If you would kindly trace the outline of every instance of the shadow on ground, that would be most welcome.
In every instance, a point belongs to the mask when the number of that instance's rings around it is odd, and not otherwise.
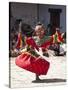
[[[4,85],[9,88],[9,85],[7,84]]]
[[[66,79],[59,79],[53,78],[55,79],[48,79],[36,80],[32,81],[32,83],[51,83],[62,82],[66,82]]]

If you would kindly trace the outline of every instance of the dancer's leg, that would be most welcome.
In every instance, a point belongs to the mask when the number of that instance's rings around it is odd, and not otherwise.
[[[38,77],[40,76],[36,74],[36,80],[42,80]]]

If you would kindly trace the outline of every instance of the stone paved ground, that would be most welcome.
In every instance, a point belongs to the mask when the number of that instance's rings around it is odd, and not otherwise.
[[[52,85],[65,84],[66,74],[66,56],[62,56],[58,57],[52,56],[54,57],[49,57],[50,61],[50,68],[46,76],[45,75],[41,75],[40,78],[43,80],[39,82],[34,81],[35,79],[35,74],[20,68],[19,67],[15,65],[15,58],[10,58],[11,68],[11,79],[10,77],[11,81],[11,87],[13,88],[24,87],[41,86]]]

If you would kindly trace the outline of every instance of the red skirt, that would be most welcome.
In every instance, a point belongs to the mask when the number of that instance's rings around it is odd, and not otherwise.
[[[15,62],[17,66],[18,66],[24,69],[34,73],[38,75],[46,75],[49,68],[50,64],[49,62],[39,57],[38,58],[31,55],[31,54],[27,52],[25,53],[24,53],[20,55],[17,57]]]

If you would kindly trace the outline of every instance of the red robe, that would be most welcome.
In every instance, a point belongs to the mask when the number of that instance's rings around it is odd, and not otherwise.
[[[18,49],[22,48],[22,36],[20,32],[18,35],[18,38],[16,48]]]
[[[40,58],[42,57],[37,57],[27,52],[26,52],[24,53],[23,53],[19,56],[17,57],[15,62],[17,66],[18,66],[24,69],[34,73],[38,75],[46,75],[48,71],[50,64],[49,62],[44,59]],[[28,38],[26,41],[27,44],[32,46],[30,47],[32,48],[36,48],[38,51],[38,48],[36,44],[32,38]]]

